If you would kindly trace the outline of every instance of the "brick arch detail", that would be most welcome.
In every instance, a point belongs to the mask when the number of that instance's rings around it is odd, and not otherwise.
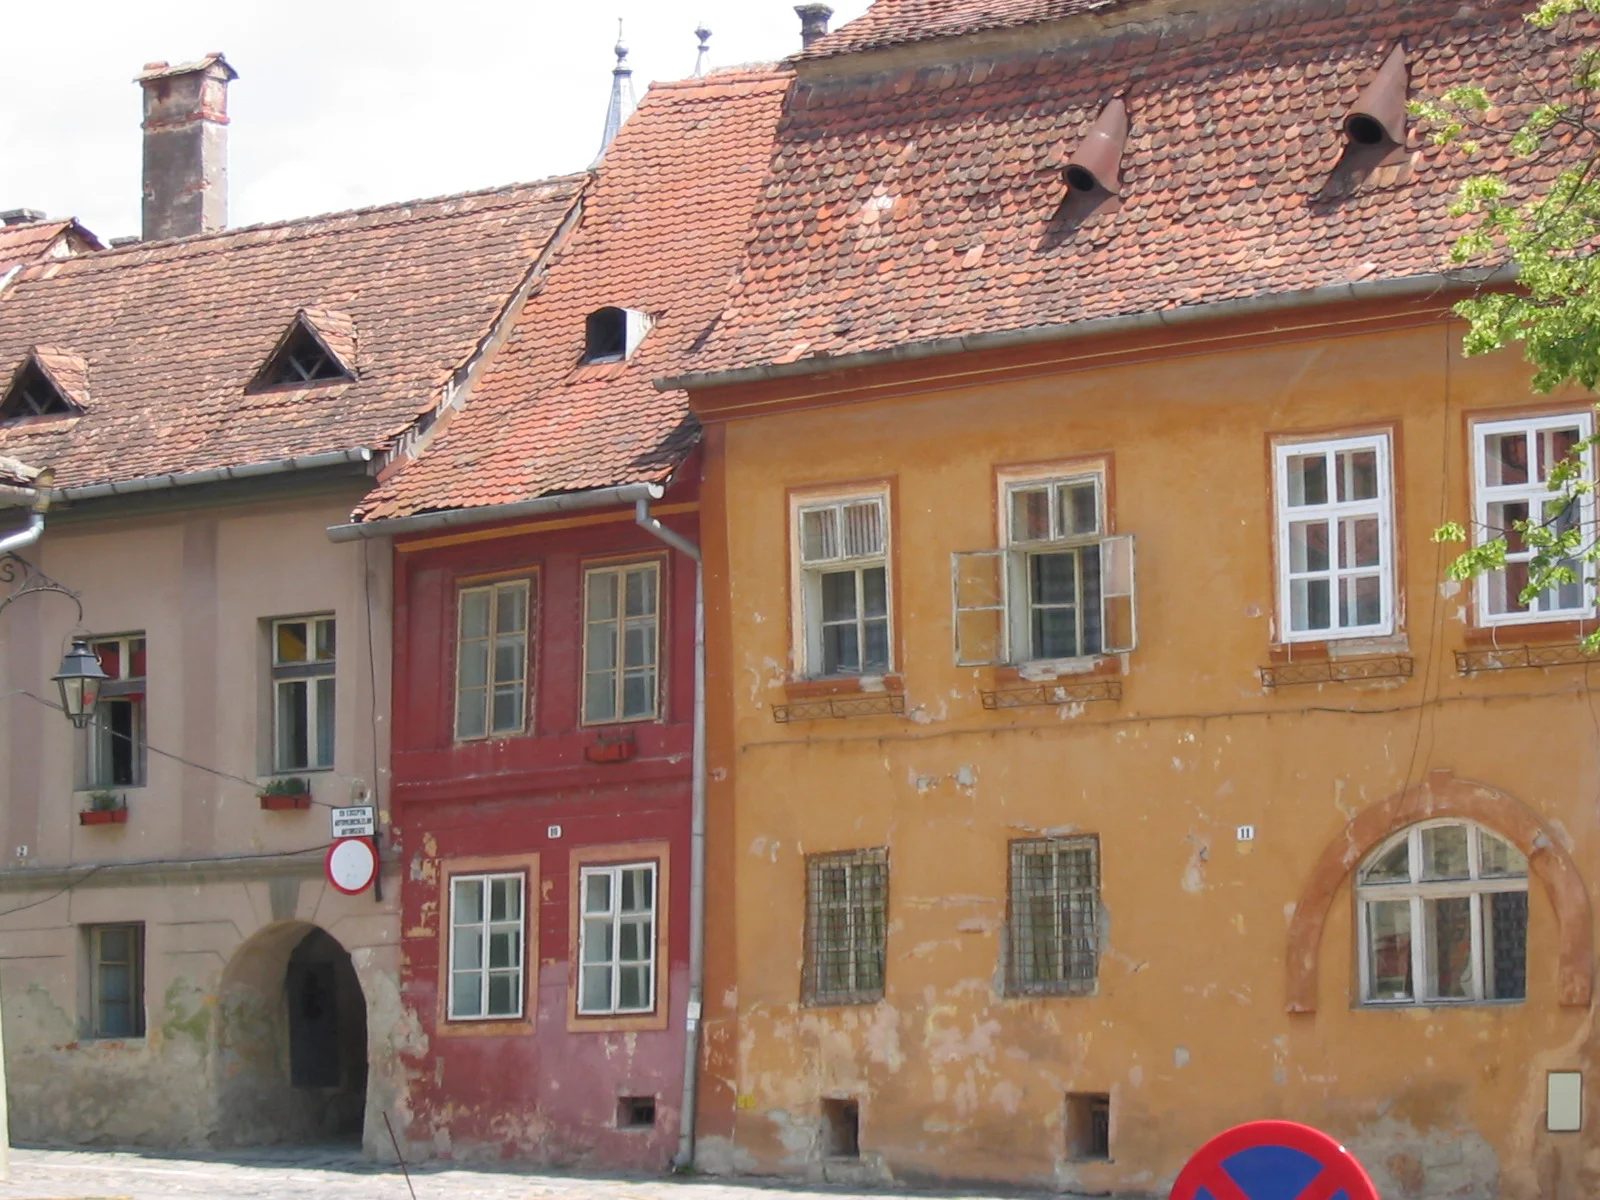
[[[1288,929],[1286,961],[1287,1012],[1311,1013],[1317,1010],[1319,948],[1322,934],[1334,896],[1353,868],[1390,836],[1420,821],[1449,818],[1472,821],[1507,839],[1528,857],[1531,875],[1540,881],[1555,911],[1558,927],[1557,998],[1562,1006],[1587,1007],[1591,1000],[1594,963],[1593,916],[1587,890],[1571,854],[1531,808],[1507,794],[1482,783],[1456,778],[1450,769],[1431,770],[1426,779],[1356,813],[1322,853],[1303,890]]]

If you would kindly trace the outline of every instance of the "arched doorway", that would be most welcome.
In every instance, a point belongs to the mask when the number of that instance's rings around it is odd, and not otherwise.
[[[238,950],[224,972],[218,999],[216,1044],[217,1124],[214,1141],[231,1145],[359,1139],[362,1135],[368,1073],[366,1004],[356,971],[346,950],[324,930],[304,922],[286,921],[263,928]]]

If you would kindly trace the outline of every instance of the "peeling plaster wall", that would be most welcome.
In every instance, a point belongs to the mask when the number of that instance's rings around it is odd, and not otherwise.
[[[880,1177],[1007,1180],[1081,1192],[1164,1196],[1182,1162],[1210,1135],[1244,1119],[1287,1117],[1323,1126],[1355,1149],[1390,1197],[1538,1198],[1595,1195],[1600,1177],[1582,1136],[1543,1133],[1545,1072],[1583,1069],[1592,1114],[1600,1075],[1589,1010],[1558,1002],[1556,916],[1538,880],[1531,885],[1527,1001],[1509,1005],[1376,1011],[1357,1005],[1352,892],[1343,885],[1320,939],[1317,1012],[1286,1012],[1285,963],[1289,920],[1316,861],[1353,815],[1443,766],[1514,796],[1565,841],[1586,881],[1600,878],[1593,814],[1597,717],[1581,670],[1527,670],[1464,678],[1451,656],[1467,639],[1465,597],[1440,583],[1447,554],[1427,537],[1440,518],[1469,513],[1464,413],[1586,403],[1528,398],[1526,369],[1512,356],[1461,362],[1459,328],[1398,322],[1389,331],[1158,356],[1118,368],[1037,369],[1011,380],[710,425],[704,512],[712,574],[713,669],[739,682],[711,716],[713,900],[702,1167],[829,1177],[818,1140],[823,1097],[859,1099],[863,1169]],[[1140,648],[1121,664],[1121,701],[986,711],[978,693],[1004,684],[993,670],[952,665],[950,553],[996,545],[996,466],[1111,454],[1112,528],[1138,537]],[[1411,679],[1263,689],[1274,636],[1273,537],[1269,435],[1395,427],[1403,633],[1366,650],[1415,656]],[[888,477],[894,490],[896,640],[908,716],[776,724],[770,708],[785,701],[789,588],[785,531],[788,489]],[[1002,994],[1008,840],[1074,830],[1100,835],[1104,942],[1096,996],[1016,999]],[[873,1006],[809,1009],[800,1005],[805,854],[886,845],[890,863],[886,998]],[[1072,1162],[1065,1156],[1064,1093],[1110,1093],[1112,1162]]]

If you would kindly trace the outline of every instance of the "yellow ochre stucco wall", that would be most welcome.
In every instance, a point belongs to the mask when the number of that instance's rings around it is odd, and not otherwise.
[[[1346,1142],[1389,1196],[1559,1197],[1597,1194],[1594,1134],[1544,1133],[1546,1071],[1582,1069],[1591,1113],[1597,1092],[1591,1009],[1557,997],[1557,913],[1541,878],[1531,880],[1526,1002],[1378,1011],[1358,1005],[1351,881],[1337,889],[1316,954],[1316,1012],[1285,1011],[1289,921],[1320,857],[1358,814],[1405,789],[1475,780],[1525,806],[1575,862],[1586,895],[1600,868],[1594,817],[1598,717],[1583,666],[1460,676],[1452,652],[1467,647],[1467,591],[1441,582],[1452,551],[1429,540],[1440,520],[1469,518],[1466,419],[1479,411],[1584,407],[1531,396],[1517,356],[1462,360],[1459,329],[1436,320],[1339,336],[1123,356],[1116,361],[791,411],[709,411],[705,511],[712,655],[710,956],[701,1163],[715,1170],[1005,1180],[1085,1192],[1165,1196],[1177,1169],[1207,1137],[1240,1121],[1279,1116],[1314,1123]],[[996,545],[995,467],[1099,453],[1112,456],[1114,530],[1137,536],[1139,647],[1123,661],[1121,701],[986,712],[979,699],[995,672],[953,665],[951,553]],[[1414,656],[1411,678],[1264,689],[1275,634],[1270,436],[1394,427],[1402,634],[1371,650]],[[790,490],[881,477],[893,480],[896,644],[907,714],[776,723],[790,671]],[[1098,833],[1107,932],[1094,996],[1012,999],[1001,990],[1009,840],[1048,832]],[[887,986],[881,1003],[811,1009],[801,1004],[806,853],[888,847]],[[1063,1133],[1065,1092],[1111,1094],[1111,1162],[1068,1161]],[[819,1132],[823,1097],[859,1100],[861,1163],[825,1162]]]

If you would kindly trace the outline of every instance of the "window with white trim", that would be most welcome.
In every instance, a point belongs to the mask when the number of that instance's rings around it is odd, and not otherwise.
[[[1393,529],[1393,487],[1389,436],[1380,434],[1317,442],[1281,443],[1275,447],[1279,608],[1283,639],[1290,642],[1360,636],[1382,636],[1394,632],[1396,595]]]
[[[1387,841],[1368,857],[1357,876],[1362,997],[1366,1003],[1388,1005],[1508,1001],[1525,999],[1528,904],[1528,863],[1523,854],[1505,840],[1470,822],[1442,821],[1415,825]]]
[[[1587,410],[1573,414],[1478,423],[1473,426],[1475,477],[1476,541],[1481,542],[1503,536],[1506,540],[1506,567],[1481,576],[1478,583],[1479,622],[1484,625],[1505,625],[1557,619],[1580,619],[1595,616],[1594,566],[1576,558],[1563,560],[1573,579],[1542,591],[1525,604],[1521,599],[1534,553],[1516,527],[1519,521],[1541,522],[1555,534],[1577,527],[1592,531],[1595,523],[1594,496],[1588,493],[1568,499],[1550,491],[1551,471],[1593,432],[1593,414]],[[1583,478],[1592,482],[1594,473],[1586,457]]]
[[[650,863],[581,867],[580,976],[577,1007],[580,1015],[652,1013],[655,1006],[657,863]]]
[[[271,624],[272,658],[274,772],[283,773],[310,770],[331,770],[334,760],[336,713],[335,668],[336,642],[334,617],[319,616],[274,620]]]
[[[881,675],[893,669],[890,595],[887,493],[880,493],[799,505],[796,515],[800,586],[797,593],[800,606],[800,674],[814,677]]]
[[[526,728],[531,590],[530,580],[520,579],[460,588],[458,595],[458,641],[457,645],[456,738],[466,740],[520,733]]]
[[[108,679],[101,685],[92,723],[86,730],[86,786],[94,790],[146,785],[146,642],[143,633],[95,639],[90,645]]]
[[[658,714],[658,684],[660,563],[648,562],[590,569],[585,572],[585,619],[583,721],[592,724],[653,719]]]
[[[1108,536],[1104,473],[1092,472],[1002,481],[1003,549],[959,552],[952,556],[956,664],[966,666],[1076,659],[1131,651],[1136,645],[1133,536]]]
[[[526,878],[522,872],[499,874],[461,875],[450,878],[448,1018],[452,1020],[517,1019],[523,1015]]]

